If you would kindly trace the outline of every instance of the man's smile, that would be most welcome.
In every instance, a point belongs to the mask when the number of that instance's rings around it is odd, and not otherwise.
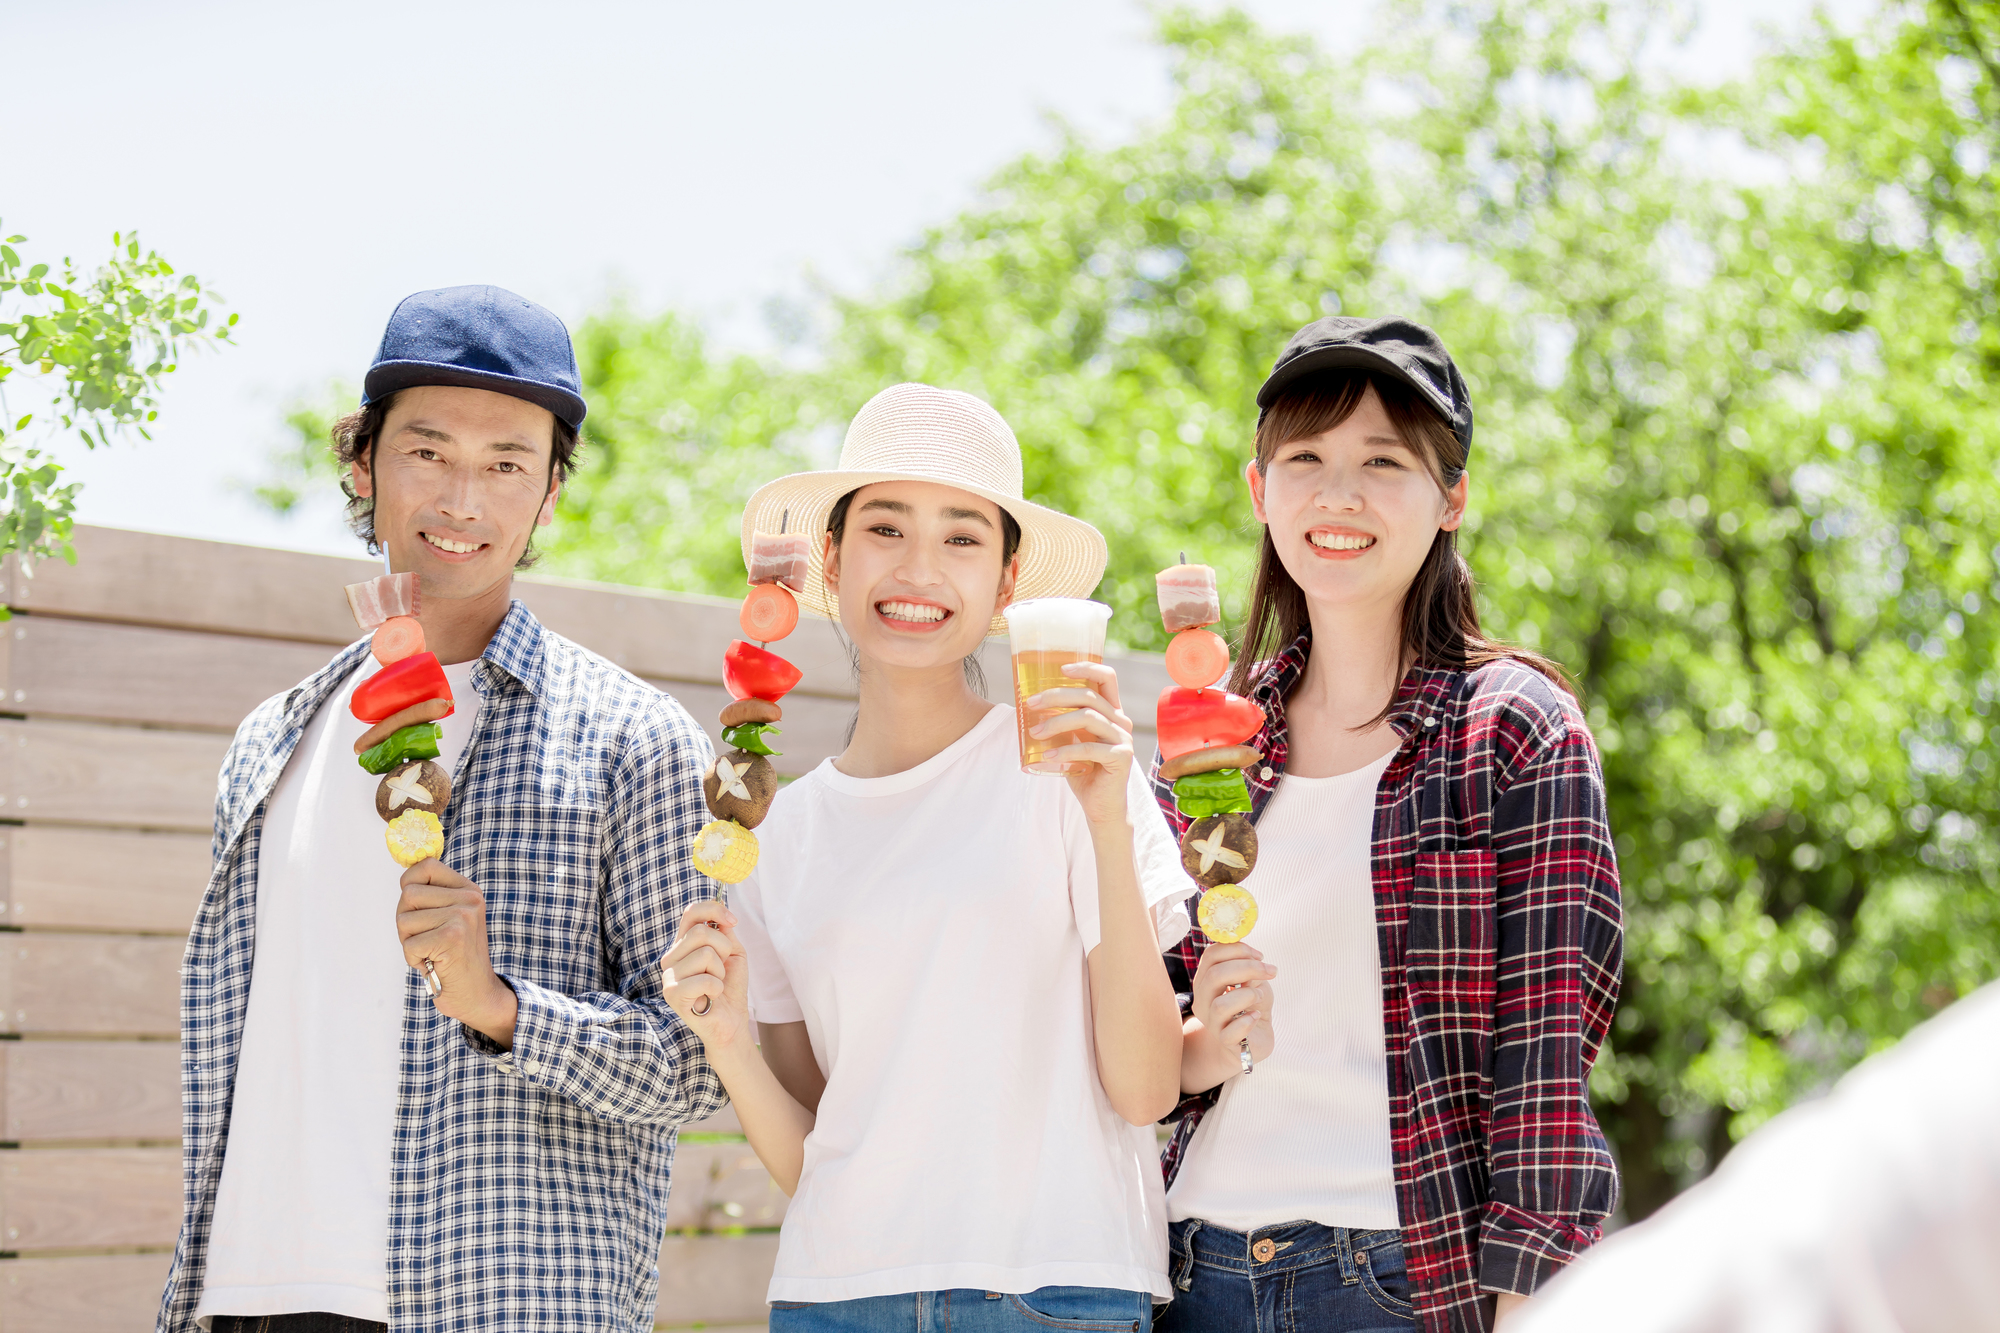
[[[427,543],[438,550],[452,554],[465,555],[484,549],[487,543],[456,540],[426,531],[422,531],[418,534]]]

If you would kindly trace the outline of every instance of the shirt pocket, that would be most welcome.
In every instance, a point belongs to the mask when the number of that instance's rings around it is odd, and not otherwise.
[[[455,820],[446,860],[478,886],[486,901],[489,947],[494,969],[510,977],[570,994],[611,988],[606,978],[601,885],[605,813],[594,805],[552,802],[547,804],[490,804],[464,812]]]

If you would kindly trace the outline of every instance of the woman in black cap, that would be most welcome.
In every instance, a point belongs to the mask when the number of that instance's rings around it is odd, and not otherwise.
[[[1256,946],[1189,937],[1168,959],[1188,1009],[1178,1130],[1166,1153],[1174,1296],[1160,1330],[1486,1330],[1596,1239],[1616,1200],[1616,1168],[1588,1103],[1587,1075],[1609,1025],[1621,963],[1621,904],[1599,759],[1574,691],[1553,662],[1482,634],[1471,574],[1455,543],[1464,512],[1472,412],[1465,384],[1435,333],[1410,321],[1327,318],[1295,334],[1260,393],[1255,458],[1245,472],[1263,539],[1233,684],[1268,715],[1249,778],[1260,847]],[[1273,981],[1283,971],[1283,1041],[1273,1041]],[[1156,777],[1156,794],[1179,828],[1170,785]],[[1257,1068],[1245,1077],[1237,1050],[1246,1038]]]

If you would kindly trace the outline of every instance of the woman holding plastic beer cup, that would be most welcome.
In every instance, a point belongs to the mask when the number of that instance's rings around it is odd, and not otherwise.
[[[1600,762],[1579,702],[1553,663],[1482,633],[1473,582],[1455,541],[1466,507],[1472,413],[1468,388],[1434,332],[1406,320],[1331,317],[1294,334],[1263,387],[1248,488],[1263,540],[1235,671],[1226,684],[1263,712],[1238,789],[1256,851],[1254,944],[1224,922],[1219,944],[1191,934],[1169,959],[1190,1008],[1178,1132],[1166,1153],[1174,1296],[1160,1333],[1358,1333],[1361,1329],[1472,1333],[1491,1328],[1595,1239],[1616,1201],[1616,1169],[1588,1101],[1587,1078],[1611,1019],[1621,955],[1620,899]],[[1155,787],[1168,810],[1179,761],[1170,754]]]
[[[666,959],[669,1000],[703,1042],[755,1151],[792,1199],[770,1290],[773,1330],[1141,1330],[1167,1295],[1164,1198],[1151,1127],[1179,1098],[1182,1027],[1160,952],[1185,934],[1187,881],[1165,822],[1137,772],[1116,673],[1102,662],[1105,608],[1085,601],[1105,566],[1104,540],[1090,525],[1022,500],[1019,446],[998,413],[973,396],[904,383],[875,396],[852,421],[837,470],[786,477],[759,489],[745,510],[744,533],[778,530],[781,512],[824,536],[800,599],[803,611],[838,621],[857,663],[860,705],[847,749],[781,790],[762,824],[760,861],[722,902],[691,907]],[[972,687],[972,658],[1006,611],[1016,620],[1018,709],[990,703]]]

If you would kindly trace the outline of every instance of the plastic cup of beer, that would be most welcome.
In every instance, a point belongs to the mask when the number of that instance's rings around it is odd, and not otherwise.
[[[1090,683],[1064,674],[1063,667],[1080,662],[1102,663],[1106,628],[1112,608],[1104,604],[1080,598],[1039,598],[1013,604],[1003,609],[1009,633],[1023,772],[1039,774],[1065,774],[1078,766],[1045,758],[1048,752],[1076,741],[1075,732],[1060,732],[1044,737],[1031,736],[1030,729],[1051,717],[1076,710],[1072,708],[1029,708],[1025,701],[1043,691],[1065,687],[1089,687]]]

